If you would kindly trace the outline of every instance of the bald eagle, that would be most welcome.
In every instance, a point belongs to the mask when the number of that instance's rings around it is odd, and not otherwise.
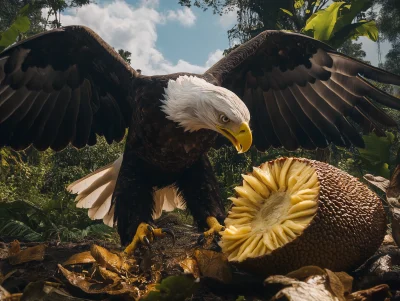
[[[400,110],[400,101],[371,84],[367,79],[389,84],[400,85],[400,77],[351,58],[339,53],[324,43],[302,35],[281,31],[265,31],[228,54],[203,74],[178,73],[166,75],[146,76],[136,71],[93,31],[83,26],[68,26],[39,34],[14,45],[0,54],[0,145],[22,150],[32,145],[39,150],[52,149],[58,152],[70,144],[77,148],[95,144],[97,135],[104,136],[108,143],[122,140],[128,127],[124,154],[117,161],[70,185],[70,190],[78,194],[80,206],[93,210],[91,215],[117,225],[122,244],[126,245],[133,239],[126,252],[132,252],[139,242],[146,243],[153,237],[167,233],[167,229],[154,229],[149,226],[157,206],[153,201],[155,187],[166,187],[172,185],[178,189],[187,207],[200,227],[210,227],[210,232],[219,231],[225,214],[215,177],[206,154],[223,137],[230,141],[239,153],[246,152],[252,144],[260,151],[281,147],[288,150],[325,148],[331,143],[344,147],[365,145],[359,133],[373,131],[380,136],[385,136],[384,126],[396,126],[396,122],[380,109],[380,105]]]

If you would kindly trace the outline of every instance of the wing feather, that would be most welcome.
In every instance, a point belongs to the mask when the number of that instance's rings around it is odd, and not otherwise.
[[[96,134],[105,135],[108,142],[121,141],[132,116],[132,102],[130,96],[139,83],[133,80],[142,77],[124,61],[114,49],[88,28],[81,26],[67,26],[36,35],[14,45],[0,54],[0,145],[21,149],[25,148],[32,144],[41,150],[51,147],[59,151],[70,143],[78,148],[96,142]]]
[[[79,113],[78,115],[75,128],[75,134],[73,139],[72,144],[79,148],[83,147],[87,142],[90,134],[90,130],[92,125],[92,121],[93,115],[90,102],[91,95],[89,82],[86,79],[81,88]]]
[[[5,101],[4,101],[0,107],[0,123],[2,123],[10,117],[15,111],[19,109],[19,108],[30,95],[30,94],[34,92],[29,90],[25,87],[22,87],[18,90],[10,97]]]
[[[283,146],[289,150],[299,146],[310,149],[327,147],[331,143],[347,147],[351,145],[363,147],[364,142],[361,136],[362,132],[374,131],[379,135],[385,134],[383,126],[397,126],[396,122],[374,103],[400,110],[400,100],[376,87],[368,79],[383,83],[400,85],[400,76],[385,71],[368,65],[339,53],[324,43],[303,35],[280,31],[267,30],[238,47],[205,72],[205,76],[211,76],[222,86],[238,94],[249,108],[251,115],[251,127],[256,128],[253,132],[254,143],[257,148],[264,150],[266,145],[277,147]],[[265,99],[260,97],[259,92],[244,96],[245,87],[249,87],[254,91],[263,91]],[[355,126],[356,122],[361,127]]]
[[[263,91],[259,88],[251,92],[255,101],[255,108],[254,112],[255,112],[259,127],[258,127],[264,138],[268,143],[274,147],[278,147],[281,145],[279,140],[273,130],[273,126],[270,119],[269,114],[264,104],[264,98]]]
[[[294,136],[290,128],[287,124],[279,109],[274,91],[271,89],[266,92],[263,92],[265,106],[269,115],[276,116],[278,118],[273,118],[269,117],[268,119],[272,121],[272,126],[271,131],[273,130],[276,134],[276,136],[284,147],[289,150],[293,150],[297,149],[298,145],[297,139]]]
[[[39,114],[33,125],[30,129],[30,137],[32,137],[34,147],[40,150],[44,150],[48,147],[46,142],[47,138],[42,134],[46,125],[46,123],[50,118],[53,111],[56,105],[58,97],[61,95],[60,91],[53,91],[50,95]]]
[[[282,90],[278,91],[274,91],[275,98],[280,112],[286,123],[290,129],[290,131],[300,145],[302,147],[306,149],[315,149],[315,145],[310,139],[310,138],[304,130],[302,126],[298,121],[296,117],[292,112],[286,102],[282,93]]]
[[[298,122],[307,133],[313,143],[316,147],[323,148],[327,147],[327,141],[324,135],[308,116],[299,103],[300,100],[296,99],[293,94],[291,88],[287,88],[281,91],[281,92],[287,105],[292,112],[294,117],[296,118]]]

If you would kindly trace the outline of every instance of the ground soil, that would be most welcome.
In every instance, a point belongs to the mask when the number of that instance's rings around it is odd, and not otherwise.
[[[70,297],[58,300],[109,300],[118,298],[107,295],[90,295],[70,286],[58,268],[58,264],[61,264],[74,254],[90,250],[92,244],[102,246],[109,250],[122,251],[120,245],[97,241],[86,241],[75,243],[52,242],[46,242],[47,246],[43,261],[33,261],[12,266],[7,258],[10,242],[0,242],[0,276],[3,277],[12,272],[5,280],[0,282],[1,286],[10,293],[23,293],[29,284],[38,283],[43,286],[43,281],[61,284],[62,289],[70,295],[81,299],[70,298]],[[172,228],[176,235],[176,244],[172,245],[172,240],[168,238],[158,239],[153,243],[151,249],[141,247],[135,254],[141,273],[145,273],[149,279],[153,276],[158,281],[172,275],[183,275],[183,269],[179,263],[186,258],[192,257],[195,250],[202,250],[197,241],[200,234],[195,227],[178,222],[173,217],[161,221],[159,226]],[[187,300],[236,300],[241,296],[245,296],[245,300],[268,300],[280,288],[270,287],[266,288],[263,284],[263,280],[233,268],[229,281],[224,282],[224,274],[220,272],[221,268],[218,262],[210,262],[211,271],[207,277],[201,277],[199,289]],[[365,289],[384,283],[389,285],[392,296],[390,300],[400,300],[400,250],[388,236],[386,241],[375,255],[356,271],[349,272],[354,278],[353,291]],[[41,243],[34,243],[20,242],[21,250]],[[218,251],[218,246],[212,242],[206,245],[207,249]],[[20,300],[42,300],[39,298],[24,298]],[[215,263],[215,272],[211,269]],[[155,277],[154,270],[158,271]]]

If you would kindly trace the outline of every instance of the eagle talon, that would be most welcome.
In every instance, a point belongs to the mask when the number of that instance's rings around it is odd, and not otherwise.
[[[211,240],[216,238],[215,236],[219,234],[219,232],[224,231],[225,229],[225,227],[221,225],[215,217],[211,216],[209,217],[208,217],[206,221],[208,226],[209,226],[209,230],[208,230],[203,233],[198,237],[197,242],[199,244],[204,244],[205,240],[211,242]]]
[[[173,245],[175,245],[176,240],[175,233],[171,230],[167,228],[161,228],[161,232],[164,234],[168,235],[172,238],[173,242]]]
[[[147,237],[143,237],[142,240],[142,241],[146,246],[150,247],[150,242],[148,238]]]
[[[129,255],[134,253],[140,243],[150,248],[153,241],[155,237],[164,237],[167,235],[171,236],[173,240],[173,244],[175,244],[175,235],[173,231],[167,228],[154,228],[150,225],[145,223],[141,223],[138,227],[135,235],[131,243],[125,248],[124,253]]]

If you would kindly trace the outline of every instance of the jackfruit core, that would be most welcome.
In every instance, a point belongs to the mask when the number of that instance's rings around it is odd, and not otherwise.
[[[254,167],[251,174],[243,175],[243,185],[234,188],[238,196],[230,198],[233,204],[225,222],[226,229],[221,234],[220,245],[224,253],[228,255],[228,260],[241,262],[248,258],[252,258],[266,255],[292,241],[298,237],[310,223],[318,210],[319,182],[315,169],[306,162],[289,158],[285,160],[276,160],[271,163],[265,163],[259,167]]]

